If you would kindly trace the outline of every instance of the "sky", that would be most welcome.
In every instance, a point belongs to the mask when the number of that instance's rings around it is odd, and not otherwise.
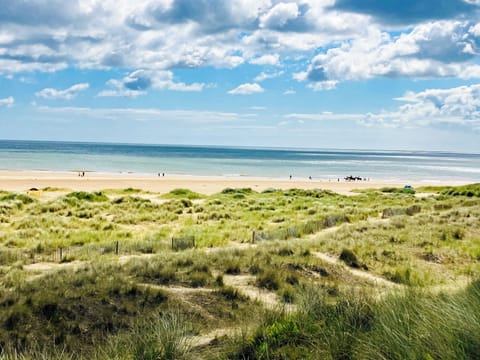
[[[0,0],[0,139],[81,141],[134,143],[361,149],[432,150],[480,153],[480,0],[223,0]]]

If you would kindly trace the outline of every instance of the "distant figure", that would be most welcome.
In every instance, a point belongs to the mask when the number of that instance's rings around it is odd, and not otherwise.
[[[292,179],[292,175],[289,176],[290,180]]]
[[[337,178],[337,182],[340,182],[340,180],[341,179]]]
[[[166,176],[165,175],[165,173],[162,173],[162,177]]]
[[[309,180],[312,180],[312,178],[313,177],[309,176]]]
[[[85,175],[85,172],[82,172],[82,177],[86,176]]]

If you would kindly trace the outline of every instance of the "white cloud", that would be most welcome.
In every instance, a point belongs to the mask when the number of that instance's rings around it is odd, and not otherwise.
[[[445,77],[480,78],[480,66],[473,61],[475,55],[479,54],[480,38],[476,34],[476,26],[471,26],[469,22],[449,21],[436,22],[418,25],[412,31],[393,38],[388,34],[377,29],[369,32],[368,36],[343,43],[339,46],[331,49],[314,57],[306,75],[302,73],[297,74],[297,80],[325,81],[330,80],[354,80],[367,79],[375,77],[403,77],[426,78]]]
[[[292,74],[292,78],[298,81],[304,81],[306,80],[308,76],[308,72],[304,71],[306,72],[300,72],[294,73]]]
[[[285,66],[285,71],[296,71],[295,79],[326,83],[311,86],[315,91],[333,88],[333,81],[368,79],[376,77],[448,77],[471,78],[480,77],[480,66],[478,62],[480,39],[480,23],[450,20],[422,23],[414,27],[400,27],[391,35],[370,17],[334,8],[335,0],[137,0],[101,0],[69,1],[52,0],[48,1],[4,1],[7,11],[0,14],[0,75],[29,72],[54,72],[70,67],[85,69],[140,69],[154,73],[180,68],[192,68],[208,66],[223,68],[234,68],[246,63],[262,66]],[[147,90],[125,88],[125,79],[114,79],[109,84],[111,88],[100,92],[102,96],[137,96]],[[152,88],[182,91],[201,91],[203,84],[187,84],[167,78],[157,87],[152,81]],[[309,68],[298,59],[313,57]]]
[[[339,81],[331,80],[326,80],[328,81],[323,81],[312,83],[307,86],[312,89],[314,90],[312,91],[322,91],[331,90],[335,89],[338,82]]]
[[[47,99],[55,99],[68,100],[72,99],[78,95],[82,91],[86,91],[89,87],[89,83],[79,83],[81,84],[76,84],[64,90],[59,90],[52,88],[46,88],[36,93],[35,95],[42,98]]]
[[[287,24],[289,20],[296,19],[300,14],[297,4],[293,2],[287,3],[280,3],[271,8],[267,13],[260,17],[260,27],[265,28],[281,28]]]
[[[150,88],[160,90],[183,91],[202,91],[206,85],[202,83],[198,83],[186,84],[182,82],[175,82],[173,74],[171,71],[162,71],[136,70],[121,80],[111,79],[106,83],[113,89],[101,91],[98,96],[104,97],[113,96],[134,97],[145,94]]]
[[[260,65],[269,65],[276,66],[280,65],[280,58],[278,54],[268,54],[258,57],[254,58],[249,61],[251,64]]]
[[[100,91],[97,96],[102,97],[135,97],[146,94],[146,91],[140,90],[133,90],[126,88],[123,82],[115,79],[111,79],[106,83],[112,89],[104,90]]]
[[[285,93],[282,94],[287,95],[292,95],[296,94],[296,91],[292,89],[289,89],[283,92]]]
[[[13,106],[15,101],[13,97],[11,96],[9,96],[9,97],[1,99],[0,100],[0,106],[11,107]]]
[[[254,78],[255,83],[256,82],[260,82],[264,81],[268,79],[276,78],[284,74],[284,71],[277,71],[279,72],[274,72],[270,73],[262,72]]]
[[[0,74],[34,71],[56,71],[70,66],[86,69],[124,68],[128,69],[169,70],[180,67],[193,67],[208,66],[232,68],[247,62],[263,66],[270,65],[279,66],[282,58],[291,51],[311,51],[320,46],[363,33],[369,26],[367,17],[327,10],[332,1],[323,1],[221,0],[138,0],[96,0],[65,2],[53,0],[52,1],[8,2],[8,11],[0,15],[1,30],[0,35]],[[34,18],[25,14],[35,14]]]
[[[238,95],[247,95],[251,94],[264,92],[264,89],[259,85],[255,83],[247,83],[239,85],[237,88],[228,91],[229,94]]]
[[[425,124],[439,123],[439,122],[460,124],[474,127],[480,129],[480,84],[463,86],[447,89],[429,89],[418,93],[408,92],[402,97],[395,100],[405,102],[393,115],[399,117],[402,122],[417,122]]]
[[[430,126],[438,124],[447,124],[467,127],[480,132],[480,84],[468,86],[463,86],[447,89],[430,89],[416,93],[414,92],[407,92],[404,96],[395,99],[404,103],[392,111],[382,111],[374,113],[356,114],[343,114],[327,112],[314,114],[302,113],[296,113],[285,115],[286,118],[300,119],[305,120],[327,121],[344,120],[356,121],[362,125],[369,126],[408,127]]]

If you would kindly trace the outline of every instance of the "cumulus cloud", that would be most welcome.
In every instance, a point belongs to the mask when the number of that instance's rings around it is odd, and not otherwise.
[[[436,0],[433,4],[431,0],[402,0],[401,2],[389,1],[364,0],[360,1],[356,0],[337,0],[334,7],[338,10],[355,12],[370,15],[376,18],[379,22],[390,24],[409,24],[432,20],[450,19],[455,17],[466,16],[470,16],[474,13],[478,13],[478,4],[471,1],[459,0]]]
[[[229,94],[238,95],[247,95],[264,92],[264,90],[261,86],[256,83],[246,83],[240,85],[236,88],[229,91],[228,92]]]
[[[9,96],[9,97],[1,99],[0,100],[0,106],[11,107],[13,106],[15,101],[13,97],[11,96]]]
[[[0,13],[0,22],[5,23],[9,23],[38,26],[37,25],[61,26],[76,22],[80,19],[86,20],[87,17],[103,11],[100,1],[91,1],[87,2],[79,0],[72,0],[68,2],[68,7],[63,0],[35,1],[18,1],[0,0],[0,6],[2,10]]]
[[[246,63],[261,66],[284,66],[284,72],[298,71],[296,78],[311,81],[310,87],[317,91],[335,88],[336,82],[381,77],[450,77],[471,78],[480,77],[479,52],[480,26],[477,22],[478,1],[444,0],[432,7],[430,0],[410,0],[391,11],[392,1],[314,0],[132,0],[12,1],[0,0],[0,75],[30,72],[53,72],[68,68],[107,70],[113,68],[127,69],[133,73],[123,79],[112,79],[107,90],[101,92],[101,96],[137,96],[151,89],[166,89],[182,91],[200,91],[203,84],[186,84],[175,81],[171,72],[175,69],[205,67],[234,68]],[[134,73],[135,69],[167,76],[161,81],[155,81],[156,75]],[[387,22],[396,26],[394,36],[381,27]],[[307,70],[303,59],[313,57]],[[418,23],[413,29],[410,23]]]
[[[480,78],[480,66],[472,60],[479,54],[480,39],[477,33],[477,26],[468,22],[450,21],[444,21],[418,25],[410,32],[393,38],[387,33],[378,30],[371,31],[367,37],[346,42],[314,57],[311,64],[306,72],[296,74],[297,80],[308,80],[317,82],[366,79],[376,77],[411,77],[420,78],[447,77]]]
[[[90,87],[88,83],[80,83],[72,86],[64,90],[59,90],[52,88],[46,88],[36,93],[35,95],[42,98],[47,99],[51,99],[70,100],[77,96],[81,92],[86,90]]]
[[[0,15],[0,74],[6,74],[30,71],[57,71],[70,66],[86,69],[105,69],[116,67],[131,69],[168,70],[175,68],[208,66],[232,68],[247,62],[259,65],[279,65],[282,57],[293,51],[309,51],[337,40],[363,33],[369,22],[363,16],[325,10],[332,0],[319,1],[224,0],[91,0],[87,1],[75,0],[67,2],[57,0],[47,1],[0,1],[1,10]]]
[[[186,84],[182,82],[175,82],[173,74],[171,71],[157,71],[145,70],[141,69],[133,72],[125,77],[121,80],[113,79],[109,80],[107,83],[112,89],[102,91],[97,95],[102,97],[115,96],[134,97],[145,94],[150,88],[160,90],[185,91],[202,91],[205,85],[202,83],[198,83]]]
[[[296,19],[300,16],[300,12],[297,4],[293,2],[287,3],[281,3],[277,4],[273,7],[265,14],[260,17],[260,27],[271,28],[276,28],[280,29],[286,26],[290,22]]]
[[[479,130],[480,130],[480,84],[463,86],[447,89],[429,89],[418,93],[412,92],[408,92],[402,97],[395,100],[406,103],[391,115],[398,115],[401,121],[406,122],[418,122],[426,124],[430,124],[440,122],[470,125]]]
[[[249,61],[251,64],[260,65],[274,65],[272,66],[280,65],[279,56],[278,54],[267,54],[252,59]]]
[[[327,112],[314,114],[302,113],[295,113],[286,115],[287,118],[322,121],[352,120],[366,126],[410,127],[427,126],[431,126],[439,124],[447,124],[467,127],[480,132],[480,84],[458,87],[446,89],[429,89],[419,92],[407,92],[404,96],[395,99],[403,103],[392,111],[382,111],[374,113],[356,114],[343,114]]]
[[[178,23],[193,22],[201,25],[202,30],[211,32],[224,31],[234,27],[248,27],[253,26],[260,13],[271,4],[269,0],[232,0],[227,2],[223,0],[173,0],[168,4],[164,2],[157,3],[152,2],[148,10],[158,22],[165,23],[163,22]]]

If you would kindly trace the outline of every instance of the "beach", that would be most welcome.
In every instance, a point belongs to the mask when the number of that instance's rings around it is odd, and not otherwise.
[[[42,189],[49,187],[75,191],[97,191],[107,189],[119,189],[134,188],[159,193],[165,193],[178,188],[184,188],[206,195],[217,193],[226,188],[250,188],[256,191],[262,191],[270,188],[281,189],[297,188],[302,189],[321,189],[333,191],[337,193],[349,195],[355,189],[363,189],[389,187],[402,187],[407,184],[415,187],[433,185],[458,185],[458,183],[418,182],[397,182],[373,180],[367,181],[346,181],[342,179],[330,181],[304,178],[269,178],[234,176],[190,176],[164,174],[165,176],[138,174],[133,173],[127,174],[85,172],[85,176],[81,176],[76,172],[24,171],[0,171],[0,190],[20,192],[28,191],[33,188]]]

